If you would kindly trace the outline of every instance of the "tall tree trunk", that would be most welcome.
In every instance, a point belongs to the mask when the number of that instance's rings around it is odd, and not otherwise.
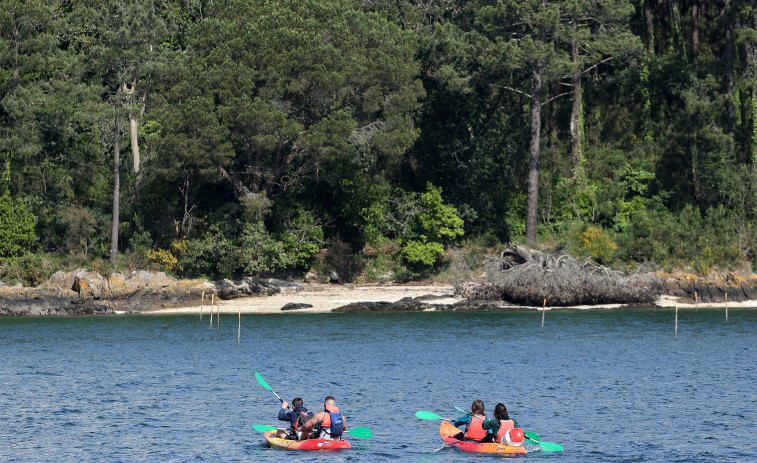
[[[558,138],[559,135],[557,121],[557,104],[551,104],[548,108],[548,124],[551,160],[551,174],[561,174],[560,170]],[[549,99],[559,94],[558,84],[550,84],[549,89]]]
[[[528,173],[527,211],[526,226],[526,239],[532,243],[538,243],[537,226],[539,175],[538,168],[540,152],[541,115],[542,103],[542,83],[543,63],[537,59],[533,70],[531,104],[531,124],[530,155]]]
[[[574,67],[572,79],[573,88],[571,117],[570,122],[571,144],[571,158],[573,165],[573,176],[575,180],[581,178],[581,154],[582,110],[581,106],[582,98],[582,82],[578,60],[578,43],[574,40],[571,46],[571,57]]]
[[[652,0],[642,0],[646,27],[647,33],[647,41],[646,48],[647,52],[650,56],[654,54],[654,26],[651,12],[651,8],[649,2]]]
[[[129,114],[130,124],[130,134],[131,148],[133,164],[133,168],[135,173],[139,173],[140,163],[140,156],[138,142],[138,123],[131,113]]]
[[[116,109],[114,128],[114,141],[113,145],[114,167],[113,209],[112,226],[111,246],[110,251],[110,259],[112,263],[116,262],[118,254],[119,215],[120,203],[120,150],[119,146],[120,130],[119,106]]]
[[[692,50],[694,57],[698,56],[700,43],[699,42],[699,8],[700,0],[693,0],[691,8],[692,20]]]
[[[733,32],[733,21],[730,17],[730,5],[728,0],[722,3],[721,15],[725,16],[727,22],[726,33],[726,39],[724,56],[725,60],[727,84],[727,97],[726,101],[727,115],[727,120],[726,133],[733,133],[735,121],[734,86],[734,66],[733,62],[734,58]],[[731,143],[731,152],[734,146]]]

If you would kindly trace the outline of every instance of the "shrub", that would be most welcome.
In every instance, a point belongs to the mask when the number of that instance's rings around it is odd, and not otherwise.
[[[618,246],[611,241],[609,236],[600,228],[592,226],[584,226],[582,230],[578,230],[569,236],[570,249],[572,254],[580,256],[590,256],[600,263],[606,263],[610,262],[614,259]]]
[[[438,242],[425,242],[426,237],[421,235],[421,241],[411,240],[407,242],[401,253],[404,261],[411,267],[418,268],[433,266],[444,253],[444,246]]]
[[[5,257],[12,257],[19,256],[30,250],[31,244],[36,238],[34,230],[36,219],[28,209],[24,202],[19,198],[15,199],[11,198],[9,194],[6,193],[0,197],[0,256]]]

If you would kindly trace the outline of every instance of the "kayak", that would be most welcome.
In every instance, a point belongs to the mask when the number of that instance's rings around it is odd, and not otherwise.
[[[341,440],[337,441],[325,439],[310,439],[302,441],[275,437],[276,430],[264,432],[264,436],[269,445],[274,448],[293,450],[323,450],[346,449],[351,448],[351,444],[345,440]]]
[[[463,451],[481,453],[519,454],[526,454],[529,452],[523,447],[519,447],[509,446],[505,444],[491,442],[487,443],[472,442],[458,439],[455,436],[463,432],[462,431],[446,421],[442,421],[440,428],[440,434],[444,442]]]

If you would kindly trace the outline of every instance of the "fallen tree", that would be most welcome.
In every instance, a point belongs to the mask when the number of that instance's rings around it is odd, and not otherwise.
[[[516,304],[532,306],[542,306],[545,300],[549,306],[566,306],[620,303],[653,303],[661,293],[662,288],[658,279],[642,275],[629,276],[599,264],[591,259],[577,259],[564,252],[552,254],[532,249],[521,245],[510,244],[496,256],[487,256],[486,268],[487,280],[482,282],[460,281],[455,285],[456,293],[470,300],[500,300]]]

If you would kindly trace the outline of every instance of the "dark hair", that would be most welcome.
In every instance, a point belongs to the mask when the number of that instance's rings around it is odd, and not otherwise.
[[[482,414],[484,411],[484,405],[483,401],[477,399],[473,401],[471,408],[472,413],[475,414]]]
[[[497,420],[510,420],[509,415],[506,406],[502,403],[498,403],[495,407],[494,411],[494,415]]]
[[[299,397],[292,400],[292,407],[295,408],[302,406],[303,406],[303,400]]]
[[[328,396],[324,399],[324,403],[330,400],[335,401],[334,397],[330,396]]]

